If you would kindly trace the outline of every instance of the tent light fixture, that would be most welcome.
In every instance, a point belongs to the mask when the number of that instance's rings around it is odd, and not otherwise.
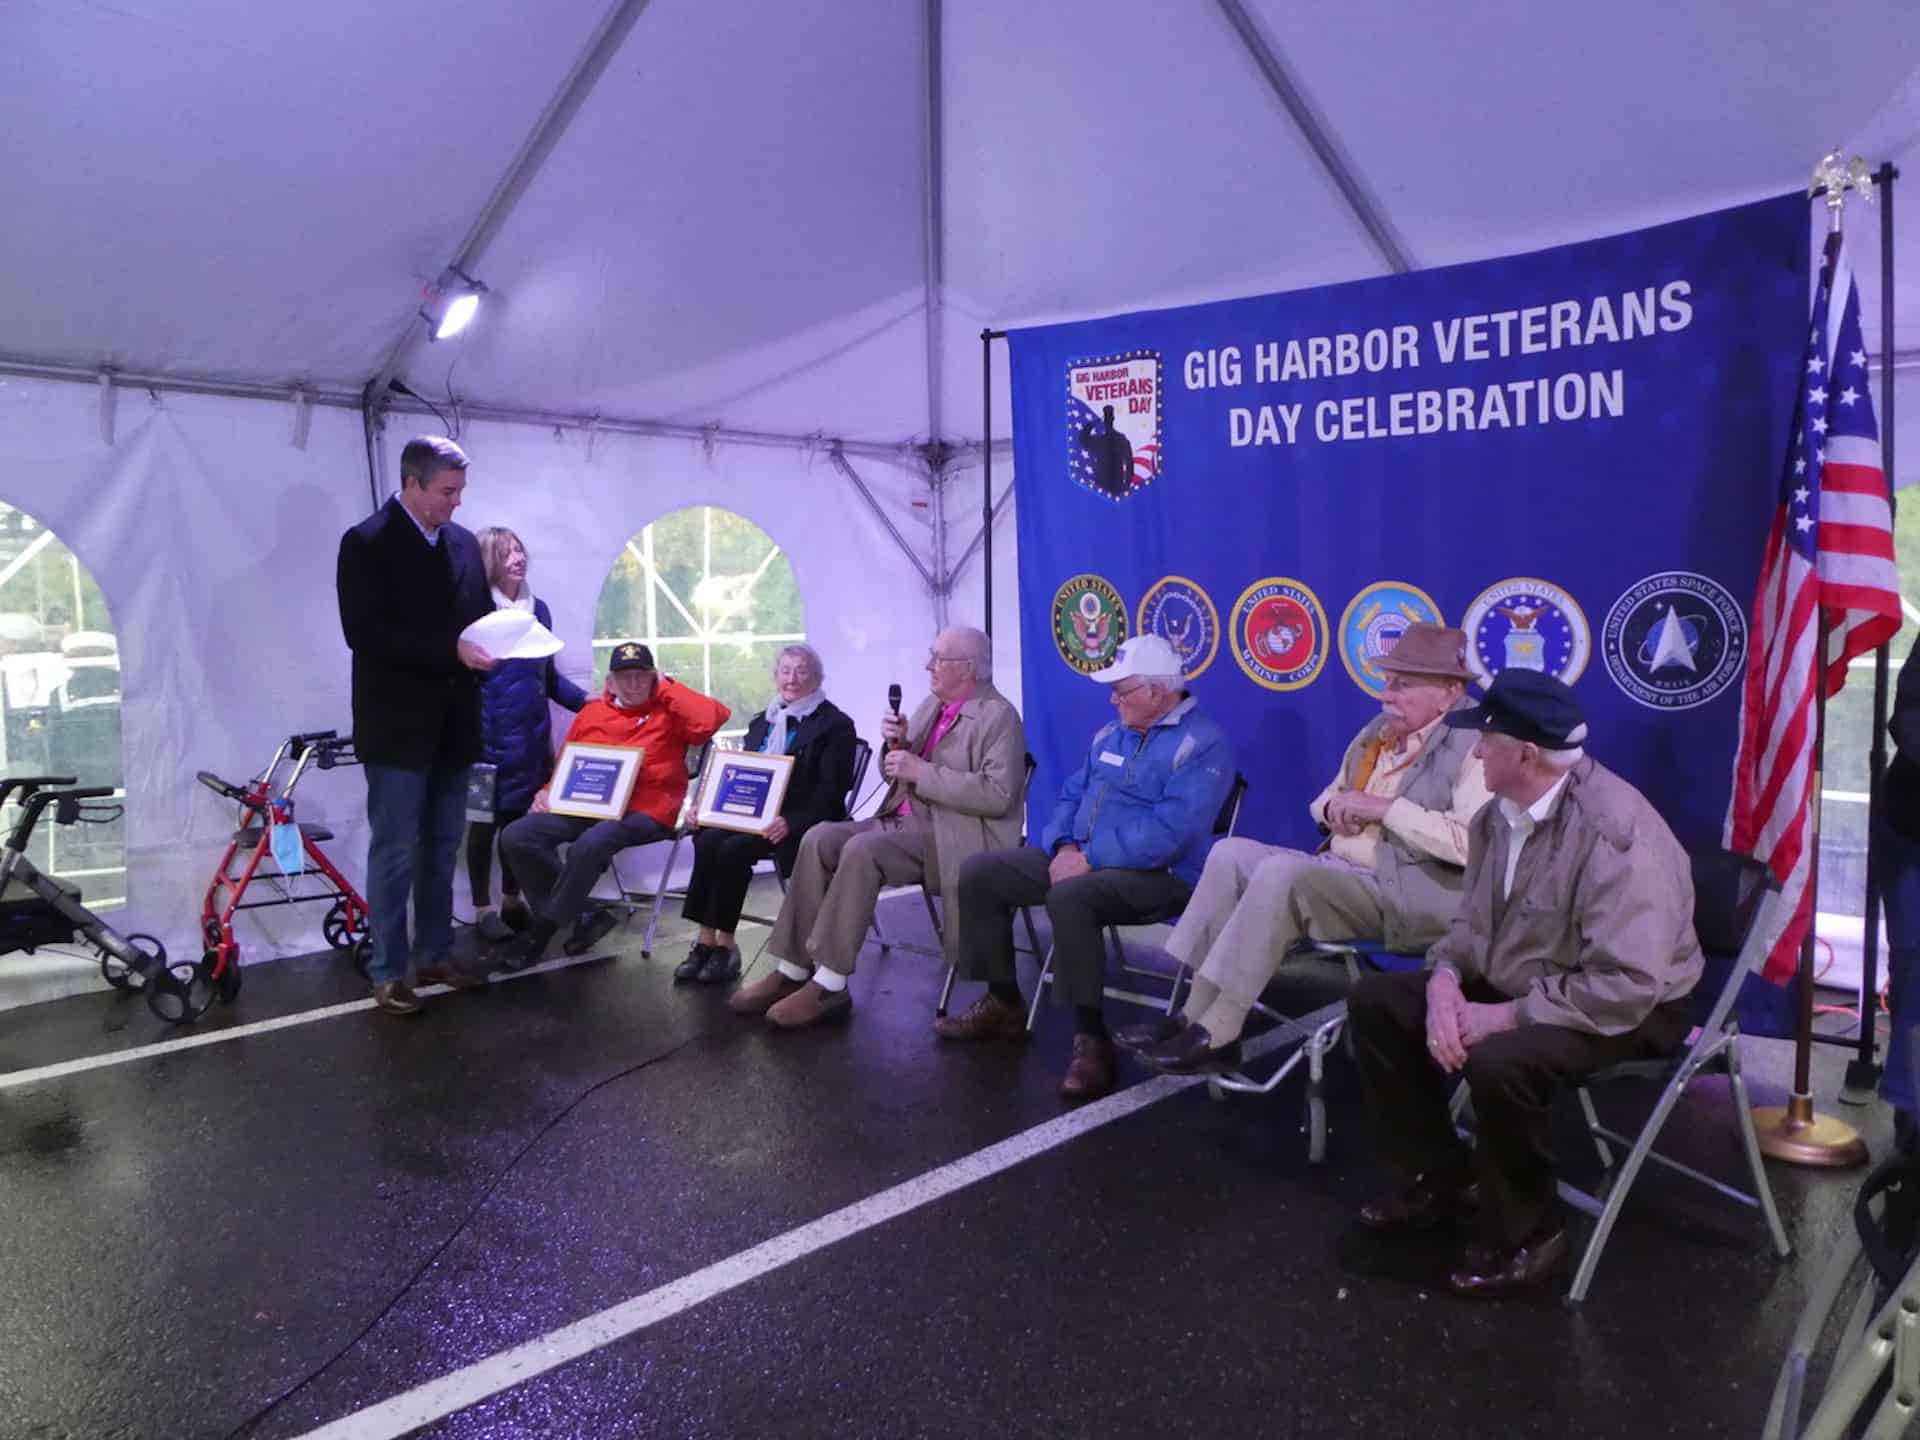
[[[427,325],[430,338],[435,341],[447,339],[463,331],[475,317],[482,298],[488,293],[487,286],[450,264],[426,290],[426,300],[418,312]]]

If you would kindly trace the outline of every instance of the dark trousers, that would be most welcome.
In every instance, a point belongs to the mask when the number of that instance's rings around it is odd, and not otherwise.
[[[1191,884],[1165,870],[1098,869],[1055,886],[1049,882],[1049,856],[1035,847],[978,852],[961,863],[958,896],[962,942],[957,964],[962,977],[1011,984],[1016,978],[1012,925],[1016,909],[1045,904],[1051,926],[1056,995],[1074,1006],[1097,1007],[1102,1003],[1105,973],[1105,925],[1154,923],[1175,916],[1191,894]]]
[[[599,821],[550,813],[528,814],[505,828],[500,840],[503,857],[508,857],[523,884],[531,909],[559,926],[572,922],[586,907],[589,893],[615,854],[624,849],[666,838],[668,830],[649,816],[632,812],[618,820]],[[560,853],[563,846],[567,849],[563,866]]]
[[[730,934],[737,928],[756,863],[772,855],[775,847],[762,836],[715,828],[702,828],[693,834],[694,866],[688,883],[683,915],[691,922]]]
[[[469,820],[466,835],[466,858],[471,898],[477,909],[490,906],[490,885],[495,837],[507,826],[527,813],[525,807],[498,812],[494,821],[486,822]],[[520,896],[521,888],[503,849],[500,855],[502,896],[507,898]]]
[[[372,946],[368,977],[376,984],[404,980],[411,966],[443,963],[452,946],[452,887],[464,811],[467,766],[446,766],[418,769],[367,763],[363,768],[368,794],[369,845],[366,890]],[[408,900],[412,900],[414,935],[410,946],[408,934]]]
[[[1884,1100],[1911,1118],[1920,1113],[1920,1101],[1916,1098],[1915,1033],[1920,1026],[1920,843],[1899,833],[1886,818],[1883,806],[1876,816],[1871,853],[1886,914],[1887,976],[1891,1022],[1880,1093]]]
[[[1425,1174],[1465,1181],[1470,1165],[1481,1190],[1480,1240],[1505,1251],[1530,1243],[1556,1219],[1551,1146],[1551,1105],[1558,1086],[1611,1064],[1675,1055],[1691,1029],[1686,1000],[1658,1006],[1636,1030],[1623,1035],[1603,1036],[1556,1026],[1531,1024],[1490,1036],[1470,1048],[1464,1072],[1478,1134],[1471,1158],[1449,1115],[1449,1097],[1457,1078],[1445,1073],[1426,1048],[1426,972],[1404,972],[1365,976],[1349,998],[1347,1027],[1384,1157],[1408,1178]],[[1499,1003],[1509,998],[1476,981],[1467,981],[1463,991],[1470,1002]]]

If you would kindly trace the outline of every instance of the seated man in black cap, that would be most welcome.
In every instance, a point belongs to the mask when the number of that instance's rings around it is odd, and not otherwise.
[[[1473,821],[1463,900],[1446,936],[1428,952],[1426,971],[1363,978],[1350,998],[1348,1027],[1383,1152],[1407,1183],[1394,1196],[1361,1209],[1360,1224],[1375,1230],[1422,1228],[1462,1218],[1478,1203],[1477,1237],[1465,1249],[1449,1281],[1462,1294],[1492,1294],[1549,1279],[1565,1264],[1567,1245],[1551,1161],[1550,1107],[1557,1085],[1613,1063],[1676,1054],[1690,1029],[1686,998],[1701,976],[1703,959],[1692,925],[1693,895],[1688,857],[1658,813],[1636,789],[1582,753],[1587,728],[1574,693],[1555,676],[1511,668],[1499,673],[1480,706],[1450,713],[1448,725],[1481,731],[1476,747],[1494,800]],[[1459,1074],[1469,1087],[1478,1140],[1471,1155],[1455,1130],[1447,1099]]]
[[[502,961],[508,969],[521,969],[538,961],[560,926],[574,922],[569,953],[585,953],[614,923],[609,910],[588,910],[586,899],[615,852],[668,837],[676,823],[688,785],[686,750],[709,739],[731,718],[729,707],[657,672],[649,646],[623,641],[610,654],[606,691],[580,709],[568,733],[566,742],[638,749],[642,752],[624,816],[604,821],[550,813],[548,786],[534,796],[530,812],[501,831],[500,846],[523,885],[532,912],[527,931],[507,949]]]

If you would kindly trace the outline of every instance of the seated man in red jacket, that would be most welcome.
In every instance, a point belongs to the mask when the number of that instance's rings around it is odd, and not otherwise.
[[[731,716],[727,706],[657,673],[650,647],[629,641],[616,646],[610,659],[606,693],[582,707],[566,736],[567,742],[641,748],[643,754],[624,816],[616,820],[597,820],[551,813],[547,787],[535,794],[528,814],[504,828],[499,843],[523,886],[531,911],[530,924],[501,959],[506,968],[517,970],[537,962],[563,922],[576,924],[569,949],[577,953],[596,942],[614,922],[604,909],[585,916],[588,894],[616,851],[667,837],[677,818],[688,784],[686,750],[710,739]]]

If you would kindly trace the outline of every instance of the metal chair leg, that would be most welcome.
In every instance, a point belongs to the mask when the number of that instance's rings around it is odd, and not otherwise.
[[[1754,1192],[1764,1216],[1777,1256],[1784,1259],[1792,1255],[1792,1247],[1777,1209],[1758,1144],[1742,1070],[1737,1036],[1729,1043],[1726,1053],[1729,1081],[1729,1093],[1754,1186]]]
[[[936,1018],[947,1016],[950,998],[957,972],[957,966],[949,964],[946,968],[945,977],[936,1007]]]
[[[1053,947],[1050,945],[1045,953],[1040,973],[1036,981],[1033,999],[1030,1004],[1027,1020],[1027,1028],[1030,1033],[1037,1023],[1037,1014],[1046,991],[1051,982],[1051,977],[1053,958]]]
[[[1044,953],[1040,945],[1033,917],[1032,907],[1022,907],[1020,912],[1028,937],[1032,953],[1037,959],[1043,957]]]
[[[650,958],[671,870],[683,837],[677,831],[673,836],[667,857],[662,866],[653,899],[647,928],[642,943],[642,958]]]
[[[1589,1090],[1584,1084],[1576,1087],[1584,1121],[1589,1136],[1595,1147],[1602,1170],[1609,1170],[1613,1165],[1613,1155],[1601,1131],[1601,1125]]]
[[[1684,1091],[1691,1072],[1684,1071],[1666,1084],[1649,1118],[1643,1125],[1631,1150],[1608,1187],[1605,1203],[1584,1251],[1567,1299],[1569,1304],[1578,1304],[1584,1299],[1608,1238],[1636,1178],[1666,1121]]]

